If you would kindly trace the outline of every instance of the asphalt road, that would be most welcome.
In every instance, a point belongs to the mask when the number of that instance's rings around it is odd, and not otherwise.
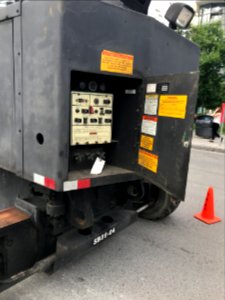
[[[224,300],[224,175],[224,154],[196,150],[192,150],[191,160],[186,199],[172,216],[160,222],[153,222],[140,220],[119,234],[107,240],[78,262],[73,261],[50,276],[43,273],[35,275],[1,294],[0,299],[9,300],[56,300],[85,299],[92,300],[131,299],[168,300]],[[201,210],[207,189],[210,185],[214,186],[216,213],[223,218],[223,222],[212,225],[207,225],[193,218],[193,214]]]

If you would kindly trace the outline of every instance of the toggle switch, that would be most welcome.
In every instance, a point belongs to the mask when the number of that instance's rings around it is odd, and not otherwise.
[[[97,123],[98,120],[96,119],[91,119],[90,122],[93,123]]]
[[[112,110],[105,110],[105,114],[112,114]]]
[[[76,118],[74,120],[75,123],[82,123],[82,119]]]
[[[112,102],[110,100],[106,99],[102,102],[104,102],[104,104],[110,104]]]

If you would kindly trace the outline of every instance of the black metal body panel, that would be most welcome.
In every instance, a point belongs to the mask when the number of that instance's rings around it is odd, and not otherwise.
[[[68,180],[69,172],[70,99],[70,81],[71,71],[79,71],[97,74],[113,75],[115,79],[124,77],[141,79],[143,83],[134,102],[136,107],[132,106],[131,119],[141,115],[135,110],[143,108],[145,85],[152,76],[164,76],[168,74],[186,74],[198,71],[198,57],[199,51],[196,46],[155,20],[142,14],[127,9],[96,1],[51,1],[23,1],[22,9],[21,25],[22,33],[22,90],[22,111],[16,125],[13,111],[15,107],[13,94],[13,77],[18,78],[21,71],[19,61],[15,69],[16,74],[13,74],[12,44],[5,44],[5,40],[12,40],[12,21],[0,22],[0,67],[6,70],[3,80],[7,76],[7,81],[0,90],[0,121],[2,132],[0,138],[1,145],[0,154],[0,166],[28,180],[33,182],[33,174],[39,174],[56,180],[56,191],[62,191],[64,181]],[[134,75],[121,76],[100,71],[100,63],[101,53],[104,49],[134,55]],[[168,191],[178,196],[182,196],[186,180],[188,155],[180,154],[185,156],[182,167],[184,173],[180,174],[182,183],[180,188],[168,185]],[[126,161],[121,166],[137,171],[135,166],[137,159],[129,161],[137,149],[127,147]],[[130,135],[128,146],[133,147],[133,129],[139,134],[135,120],[128,130]],[[183,130],[189,130],[191,122],[190,118],[192,110],[191,109]],[[40,132],[44,138],[44,142],[41,146],[37,141],[36,136]],[[169,164],[162,169],[165,179],[168,175]],[[158,143],[158,152],[164,151],[165,143]],[[120,167],[121,160],[118,155],[113,164]],[[189,153],[189,149],[180,148],[179,150]],[[15,140],[16,130],[21,131]],[[195,99],[191,98],[193,108]],[[164,136],[162,128],[160,139]],[[7,54],[7,60],[1,58]],[[20,151],[14,151],[11,149],[23,149]],[[173,127],[179,124],[174,121]],[[157,177],[156,183],[161,184]],[[21,119],[23,127],[20,129]],[[19,80],[17,89],[19,93]],[[176,151],[173,155],[178,156]],[[3,101],[7,97],[8,101]],[[185,80],[189,78],[184,76]]]
[[[1,256],[4,256],[4,266],[1,266],[0,271],[0,291],[1,289],[1,280],[7,278],[8,278],[24,269],[30,268],[35,262],[38,254],[36,245],[37,241],[37,233],[35,229],[30,220],[27,220],[5,228],[1,228],[0,237],[1,244],[0,249]]]
[[[30,193],[30,182],[18,177],[14,174],[11,172],[6,171],[0,168],[0,210],[5,209],[9,207],[13,207],[15,205],[16,197],[19,195],[27,199]]]
[[[7,20],[7,21],[0,23],[0,35],[1,39],[0,44],[0,83],[1,87],[0,90],[0,131],[0,167],[5,169],[15,171],[15,157],[14,148],[16,144],[15,141],[15,126],[14,115],[15,111],[14,92],[14,78],[13,39],[13,20]]]

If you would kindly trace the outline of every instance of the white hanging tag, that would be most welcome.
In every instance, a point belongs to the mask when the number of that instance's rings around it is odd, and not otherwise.
[[[90,173],[92,174],[90,175],[100,175],[102,172],[105,165],[106,161],[101,159],[102,158],[97,157],[94,163]]]

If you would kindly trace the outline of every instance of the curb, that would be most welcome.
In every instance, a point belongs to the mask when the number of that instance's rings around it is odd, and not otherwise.
[[[223,148],[215,148],[199,145],[193,145],[193,143],[191,147],[193,150],[193,148],[195,149],[208,151],[221,153],[225,153],[225,149]]]

